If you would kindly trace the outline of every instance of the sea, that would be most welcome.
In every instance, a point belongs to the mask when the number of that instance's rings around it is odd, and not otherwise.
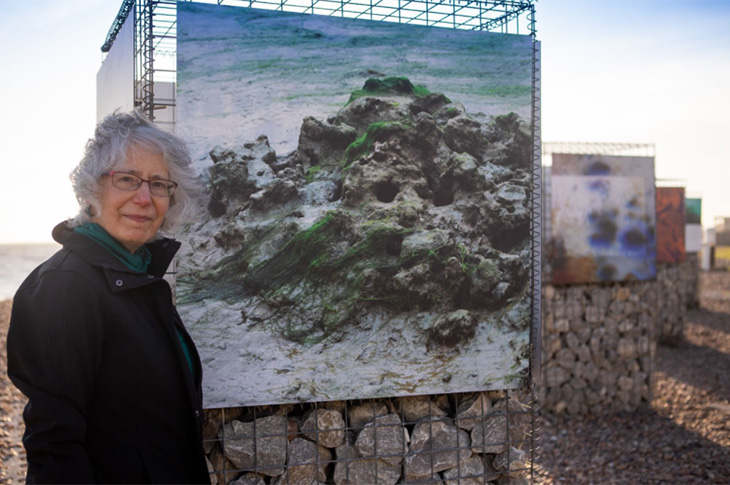
[[[61,248],[60,244],[54,243],[37,243],[33,244],[0,244],[0,301],[12,299],[16,291],[25,278],[39,265]]]

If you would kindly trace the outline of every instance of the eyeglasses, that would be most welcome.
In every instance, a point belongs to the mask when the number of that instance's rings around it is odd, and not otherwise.
[[[175,181],[164,179],[147,180],[133,174],[126,172],[121,172],[111,171],[104,174],[110,176],[113,186],[119,189],[127,191],[134,191],[140,188],[142,183],[146,182],[152,194],[161,197],[171,197],[178,185]]]

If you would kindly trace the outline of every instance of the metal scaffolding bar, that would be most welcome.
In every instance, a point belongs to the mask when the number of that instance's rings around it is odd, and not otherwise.
[[[104,43],[101,48],[102,53],[107,53],[110,49],[118,34],[122,26],[132,10],[134,5],[134,0],[124,0],[116,17],[111,26]]]

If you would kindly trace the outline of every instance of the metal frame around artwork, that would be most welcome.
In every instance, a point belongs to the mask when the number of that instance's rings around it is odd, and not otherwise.
[[[525,408],[515,415],[508,405],[505,410],[508,431],[505,443],[509,451],[513,445],[528,447],[529,464],[526,472],[532,482],[535,478],[535,463],[537,459],[535,386],[541,375],[541,267],[542,161],[547,149],[556,152],[551,145],[547,147],[541,143],[540,91],[540,52],[536,34],[535,0],[239,0],[197,0],[203,3],[410,24],[444,28],[530,35],[533,42],[532,77],[532,129],[531,254],[532,264],[530,290],[532,295],[530,337],[529,388],[503,391],[506,401],[515,399]],[[154,121],[158,110],[171,109],[174,124],[176,69],[176,26],[177,2],[190,0],[123,0],[120,10],[109,31],[101,50],[105,53],[110,50],[122,26],[131,14],[134,22],[134,105]],[[213,421],[220,425],[220,433],[206,439],[206,446],[222,448],[234,438],[225,435],[222,428],[242,415],[255,422],[258,416],[271,415],[272,409],[240,408],[207,410],[207,421]],[[522,443],[513,443],[509,430],[511,423],[522,414],[529,414],[529,430]],[[277,412],[288,417],[330,408],[326,403],[301,403],[298,407],[282,406]],[[154,94],[156,83],[172,83],[173,99],[162,99]],[[247,470],[240,469],[228,470],[224,460],[221,467],[214,464],[215,473],[225,480],[231,471],[235,476]],[[451,400],[455,409],[467,395],[456,394],[449,396],[427,396],[429,400]],[[457,443],[456,448],[442,449],[434,447],[428,451],[429,455],[462,449],[466,445]],[[316,465],[336,464],[340,459],[324,460],[317,454]],[[392,407],[400,398],[378,400]],[[479,476],[464,474],[459,470],[459,478],[479,479]],[[424,478],[424,484],[440,476],[432,473],[431,477]],[[248,471],[257,472],[259,467],[255,462]],[[400,418],[403,426],[410,425],[401,413]],[[253,441],[268,437],[254,433]],[[289,430],[282,430],[282,434],[293,440]],[[346,401],[343,406],[356,405],[356,401]],[[508,452],[507,467],[512,468]],[[376,453],[372,458],[383,458]],[[342,431],[352,431],[346,427]]]

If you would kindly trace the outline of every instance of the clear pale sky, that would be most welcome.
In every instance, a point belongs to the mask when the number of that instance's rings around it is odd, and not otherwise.
[[[540,0],[536,2],[538,39],[542,42],[542,141],[655,143],[656,149],[656,176],[660,179],[684,179],[689,195],[703,197],[703,226],[712,227],[715,216],[730,216],[730,4],[730,0]],[[0,92],[4,93],[0,119],[0,179],[5,186],[0,191],[0,242],[49,242],[53,225],[78,212],[68,176],[79,160],[95,125],[95,80],[102,58],[100,48],[121,4],[121,0],[0,0],[4,14],[0,18]]]

